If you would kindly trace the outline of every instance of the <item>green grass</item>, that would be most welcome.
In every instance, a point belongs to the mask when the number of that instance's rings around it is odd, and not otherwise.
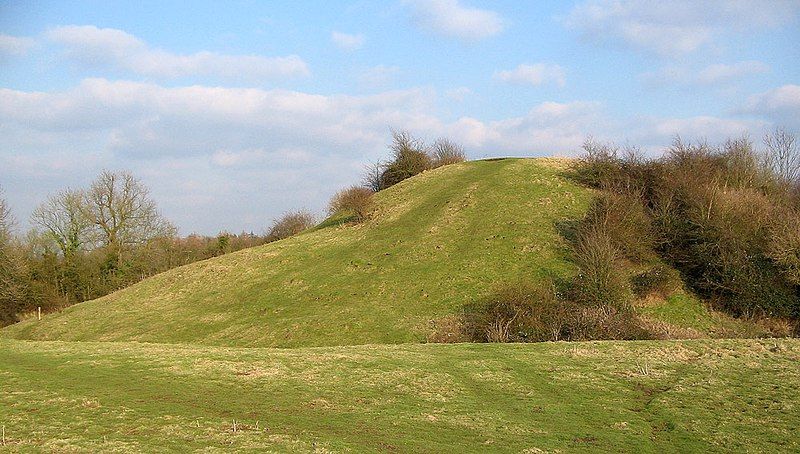
[[[376,215],[369,222],[353,226],[336,217],[297,237],[174,269],[108,296],[0,330],[0,424],[6,432],[0,451],[96,452],[233,451],[322,452],[797,452],[800,448],[800,340],[711,340],[514,344],[423,344],[434,321],[487,296],[501,282],[569,277],[575,272],[562,231],[584,213],[593,194],[564,178],[565,161],[508,159],[457,164],[422,174],[378,194]],[[648,298],[636,305],[640,315],[676,337],[723,336],[753,332],[751,324],[715,313],[692,296],[679,292],[667,298]],[[292,349],[238,347],[298,347]]]
[[[349,225],[333,222],[296,237],[171,270],[98,300],[75,305],[40,321],[28,320],[1,331],[5,337],[50,340],[179,342],[235,346],[320,346],[424,341],[434,320],[486,296],[500,281],[570,275],[575,270],[557,227],[560,221],[582,217],[592,194],[561,176],[566,162],[549,159],[508,159],[492,161],[477,161],[442,167],[405,181],[377,195],[378,211],[367,224]]]
[[[800,340],[715,340],[516,344],[395,345],[281,349],[208,347],[129,343],[38,342],[0,340],[0,425],[5,426],[6,446],[11,451],[114,451],[263,450],[306,452],[540,452],[544,451],[623,452],[798,452],[800,440],[796,431],[800,421]]]

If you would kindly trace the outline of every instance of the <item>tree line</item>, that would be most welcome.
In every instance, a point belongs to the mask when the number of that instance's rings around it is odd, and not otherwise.
[[[175,226],[161,215],[146,186],[129,172],[104,171],[86,188],[64,190],[52,195],[35,209],[30,218],[31,230],[23,236],[13,235],[14,221],[6,201],[0,193],[0,326],[16,322],[20,315],[40,307],[47,312],[99,297],[171,268],[268,242],[267,236],[250,233],[232,234],[223,232],[215,236],[191,235],[179,238]]]

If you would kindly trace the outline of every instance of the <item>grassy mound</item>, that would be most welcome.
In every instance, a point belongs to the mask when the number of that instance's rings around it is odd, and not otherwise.
[[[797,452],[800,448],[796,428],[800,421],[800,340],[710,340],[519,344],[400,345],[278,349],[249,349],[128,343],[38,342],[0,340],[0,421],[5,427],[6,449],[85,452],[159,452],[207,449],[283,452],[559,452]]]
[[[46,340],[136,341],[242,346],[315,346],[424,341],[431,322],[487,295],[498,281],[551,276],[564,277],[574,272],[564,240],[558,233],[558,222],[583,216],[592,194],[561,176],[565,162],[551,159],[507,159],[461,163],[426,172],[377,194],[375,216],[365,224],[350,225],[330,220],[314,231],[296,237],[174,269],[97,300],[79,304],[39,321],[29,320],[5,329],[2,336]]]

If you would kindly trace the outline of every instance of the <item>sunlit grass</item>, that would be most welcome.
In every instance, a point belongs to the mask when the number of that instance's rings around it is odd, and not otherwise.
[[[0,340],[0,423],[6,427],[6,449],[60,451],[183,451],[203,448],[316,452],[338,451],[471,452],[476,450],[499,452],[579,451],[604,452],[791,452],[800,449],[796,431],[800,415],[800,340],[714,340],[521,344],[395,345],[283,349],[248,349],[127,343],[33,342]]]

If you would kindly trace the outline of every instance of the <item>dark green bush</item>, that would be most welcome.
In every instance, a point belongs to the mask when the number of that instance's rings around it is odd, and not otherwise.
[[[384,162],[378,162],[367,167],[363,180],[364,186],[371,189],[375,192],[388,188],[406,179],[430,169],[464,161],[466,156],[462,147],[449,139],[440,138],[431,146],[426,145],[424,141],[414,137],[408,131],[392,131],[392,143],[390,147],[392,154],[391,160]]]
[[[425,147],[424,142],[411,136],[411,134],[405,131],[392,131],[393,141],[391,146],[393,157],[392,161],[386,164],[381,175],[380,189],[384,189],[433,167],[433,161]]]

